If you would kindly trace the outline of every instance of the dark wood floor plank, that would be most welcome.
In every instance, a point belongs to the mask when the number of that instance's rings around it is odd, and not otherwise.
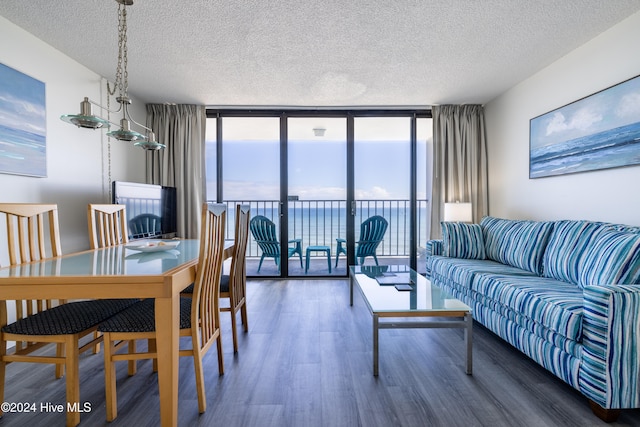
[[[226,374],[218,376],[216,349],[212,349],[205,358],[205,380],[208,406],[205,414],[198,414],[193,364],[189,358],[181,358],[179,374],[179,426],[331,427],[414,426],[515,426],[640,427],[640,410],[623,411],[617,422],[608,425],[593,415],[584,396],[559,380],[506,343],[479,325],[474,326],[473,376],[464,373],[464,336],[461,330],[433,329],[380,330],[380,376],[372,376],[372,319],[357,290],[353,307],[349,306],[347,280],[294,280],[248,281],[249,334],[239,332],[239,352],[234,354],[231,340],[229,315],[221,313]],[[84,354],[80,360],[81,398],[91,404],[92,411],[81,416],[83,426],[155,426],[159,424],[157,377],[152,371],[150,361],[139,362],[138,374],[127,377],[126,364],[118,364],[117,381],[119,417],[111,424],[105,422],[103,356]],[[53,367],[13,363],[7,367],[7,402],[64,403],[64,381],[54,379]],[[7,413],[0,421],[0,426],[46,427],[65,424],[65,414],[39,413],[31,414]]]

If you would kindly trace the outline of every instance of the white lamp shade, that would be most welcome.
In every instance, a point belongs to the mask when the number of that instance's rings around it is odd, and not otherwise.
[[[451,222],[472,222],[472,203],[444,203],[444,221]]]

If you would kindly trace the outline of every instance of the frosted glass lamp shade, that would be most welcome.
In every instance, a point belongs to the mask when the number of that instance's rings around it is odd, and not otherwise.
[[[472,203],[444,203],[444,221],[449,222],[472,222]]]

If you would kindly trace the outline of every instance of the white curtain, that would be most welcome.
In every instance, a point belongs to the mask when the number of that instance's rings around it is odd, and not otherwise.
[[[148,183],[177,187],[178,209],[177,215],[178,221],[178,236],[184,238],[199,238],[201,206],[205,198],[205,154],[206,110],[204,106],[190,105],[169,105],[147,104],[147,125],[155,132],[158,142],[166,145],[166,149],[147,153],[146,178]]]
[[[472,202],[473,222],[477,222],[488,213],[488,178],[484,110],[481,105],[444,105],[432,107],[433,125],[433,172],[431,206],[431,238],[441,238],[441,232],[440,222],[443,218],[444,203],[451,202]]]

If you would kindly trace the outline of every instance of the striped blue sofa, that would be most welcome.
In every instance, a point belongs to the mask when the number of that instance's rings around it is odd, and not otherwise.
[[[442,239],[428,241],[426,275],[435,285],[444,289],[473,308],[474,319],[586,396],[595,414],[607,421],[616,420],[622,408],[640,408],[640,227],[585,221],[526,221],[484,217],[480,224],[442,222]]]

